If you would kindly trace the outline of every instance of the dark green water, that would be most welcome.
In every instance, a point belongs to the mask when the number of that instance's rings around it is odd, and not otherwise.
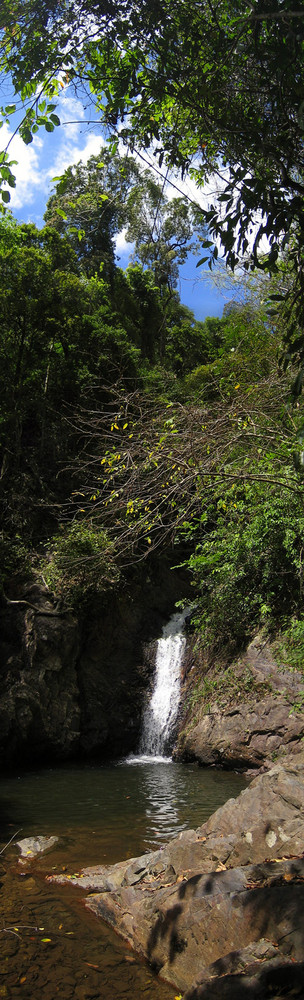
[[[80,891],[72,888],[59,888],[45,881],[45,875],[65,870],[71,874],[88,865],[112,863],[159,846],[186,827],[196,827],[231,796],[235,797],[246,784],[241,776],[172,763],[122,763],[101,767],[79,766],[28,773],[0,780],[0,849],[18,829],[18,838],[37,835],[56,835],[61,839],[52,853],[21,866],[16,848],[11,844],[0,857],[4,869],[1,895],[0,956],[0,999],[21,996],[25,998],[52,1000],[56,997],[80,1000],[134,1000],[142,996],[150,1000],[171,1000],[177,991],[157,980],[147,966],[135,957],[108,927],[84,910]]]

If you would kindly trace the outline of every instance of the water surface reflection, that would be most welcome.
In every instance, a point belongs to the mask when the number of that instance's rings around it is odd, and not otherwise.
[[[198,768],[194,765],[173,764],[170,760],[133,760],[130,767],[130,761],[99,767],[84,766],[50,769],[0,779],[0,802],[3,810],[0,822],[0,849],[17,829],[21,836],[58,835],[59,843],[52,853],[23,868],[19,865],[15,848],[10,846],[0,858],[3,866],[1,904],[1,949],[0,970],[5,989],[0,995],[11,1000],[18,994],[25,1000],[102,1000],[136,1000],[144,996],[148,1000],[172,1000],[177,991],[158,980],[147,966],[136,958],[106,925],[83,909],[80,890],[46,883],[45,876],[49,873],[65,871],[72,874],[87,865],[113,863],[127,857],[133,857],[163,843],[186,827],[196,827],[230,796],[238,794],[245,783],[241,777]]]
[[[8,778],[0,778],[0,800],[5,815],[16,829],[22,829],[22,836],[41,834],[67,836],[72,840],[79,837],[79,831],[87,832],[86,856],[78,859],[78,864],[97,863],[102,859],[109,863],[139,854],[155,845],[159,845],[188,826],[195,827],[204,822],[210,814],[230,797],[238,794],[245,784],[243,776],[198,767],[193,764],[172,763],[170,759],[144,758],[134,758],[105,766],[77,766],[31,772]]]

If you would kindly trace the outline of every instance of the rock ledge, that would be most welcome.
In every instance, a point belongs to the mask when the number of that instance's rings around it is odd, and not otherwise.
[[[186,993],[187,1000],[244,1000],[281,996],[277,991],[284,981],[284,996],[303,997],[304,963],[304,750],[253,780],[236,800],[231,799],[195,831],[186,831],[158,851],[108,867],[84,868],[79,878],[73,876],[73,884],[91,892],[84,904],[104,919],[167,980]],[[64,883],[68,878],[54,875],[54,880]]]

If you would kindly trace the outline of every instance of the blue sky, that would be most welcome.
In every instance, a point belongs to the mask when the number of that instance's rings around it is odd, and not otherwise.
[[[92,155],[98,154],[104,142],[101,125],[86,125],[83,103],[67,89],[62,92],[58,101],[58,112],[62,125],[49,135],[43,128],[36,134],[31,144],[26,146],[18,136],[12,139],[9,146],[9,157],[18,161],[16,169],[17,186],[15,190],[11,190],[11,210],[18,221],[33,222],[39,227],[43,225],[43,216],[48,198],[54,185],[53,178],[60,175],[71,163],[76,163],[81,159],[85,161]],[[178,291],[182,302],[191,308],[198,319],[203,319],[208,315],[221,316],[224,305],[233,296],[230,289],[219,291],[213,284],[208,267],[197,269],[196,265],[198,258],[191,254],[180,270]],[[17,113],[11,119],[9,125],[4,124],[0,134],[0,148],[4,149],[18,123]],[[118,264],[124,268],[128,263],[130,252],[122,233],[117,240],[117,253],[120,259]],[[191,196],[206,203],[208,191],[199,194],[189,180],[184,183],[178,182],[183,190]],[[2,86],[1,103],[9,103],[13,96],[9,84]],[[170,198],[170,189],[169,184],[166,193]],[[172,195],[176,195],[176,191],[172,190]]]

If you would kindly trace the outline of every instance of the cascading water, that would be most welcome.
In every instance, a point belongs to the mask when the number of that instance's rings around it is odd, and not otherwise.
[[[188,608],[181,613],[175,613],[163,629],[162,636],[157,643],[154,689],[149,703],[144,713],[140,746],[140,754],[150,757],[162,757],[167,749],[177,716],[180,698],[181,672],[181,665],[186,642],[183,630]]]

